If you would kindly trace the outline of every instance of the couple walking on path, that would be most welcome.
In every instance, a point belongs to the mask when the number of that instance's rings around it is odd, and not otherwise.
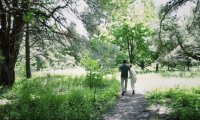
[[[131,66],[133,65],[128,65],[127,60],[123,60],[123,64],[120,66],[121,76],[121,81],[122,91],[122,95],[123,97],[126,92],[127,92],[127,88],[128,76],[128,72],[129,72],[131,83],[131,87],[133,91],[132,90],[132,94],[135,94],[135,85],[134,87],[136,80],[136,73],[133,67]]]

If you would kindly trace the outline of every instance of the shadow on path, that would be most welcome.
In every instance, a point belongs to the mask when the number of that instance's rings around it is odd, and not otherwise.
[[[139,73],[138,78],[138,79],[135,85],[136,94],[134,95],[130,94],[132,90],[130,86],[130,81],[128,81],[128,88],[127,86],[128,93],[124,96],[120,96],[115,107],[110,111],[104,115],[103,116],[104,120],[171,120],[168,114],[168,110],[167,110],[161,106],[157,106],[147,107],[147,103],[148,103],[144,96],[144,94],[146,94],[151,91],[156,89],[160,89],[173,88],[177,86],[183,86],[192,87],[199,86],[200,84],[200,79],[198,78],[185,78],[173,77],[167,78],[163,77],[158,74],[144,74],[140,75]],[[117,78],[120,82],[120,73],[117,77]]]
[[[150,113],[147,109],[146,111],[147,103],[147,102],[143,94],[137,94],[137,93],[134,95],[131,94],[131,91],[127,91],[129,92],[124,96],[120,96],[120,97],[116,105],[113,110],[109,112],[103,116],[104,120],[149,120],[151,115],[150,114]]]

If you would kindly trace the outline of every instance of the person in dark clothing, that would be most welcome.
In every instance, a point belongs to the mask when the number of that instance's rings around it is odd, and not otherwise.
[[[127,60],[123,60],[123,64],[120,66],[121,76],[121,81],[122,91],[122,95],[124,95],[127,91],[127,86],[128,76],[128,72],[130,69],[130,68],[127,64]]]

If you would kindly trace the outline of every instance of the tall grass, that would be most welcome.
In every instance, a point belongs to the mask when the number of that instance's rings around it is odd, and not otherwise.
[[[150,103],[150,105],[159,105],[164,106],[168,108],[170,108],[170,120],[199,120],[200,116],[200,87],[191,89],[181,88],[178,87],[176,88],[165,91],[155,91],[146,96],[147,97]]]
[[[105,112],[112,106],[113,106],[116,101],[118,95],[119,87],[119,83],[114,79],[109,80],[101,79],[103,86],[99,87],[97,85],[96,89],[89,87],[87,78],[83,77],[77,77],[73,78],[61,76],[51,76],[49,75],[45,77],[40,77],[29,79],[30,80],[25,79],[20,81],[16,83],[12,90],[5,94],[1,95],[1,99],[7,99],[11,101],[11,102],[5,105],[0,105],[0,118],[3,120],[91,120],[96,119],[102,115]]]

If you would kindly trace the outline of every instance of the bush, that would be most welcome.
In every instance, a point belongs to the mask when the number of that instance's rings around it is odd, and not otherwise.
[[[104,85],[103,79],[103,75],[99,72],[89,72],[91,73],[87,74],[85,81],[85,85],[91,88],[99,87],[103,87]]]
[[[167,91],[155,91],[146,96],[147,97],[150,103],[150,105],[157,104],[164,106],[171,109],[172,110],[170,114],[171,119],[190,120],[188,119],[194,120],[198,120],[200,117],[200,99],[199,101],[200,95],[200,88],[187,89],[183,88],[175,88]]]
[[[0,105],[0,118],[3,120],[34,120],[65,120],[63,119],[70,120],[91,120],[96,119],[103,113],[107,110],[115,103],[119,89],[119,84],[117,80],[101,80],[104,85],[100,88],[96,88],[94,93],[94,89],[84,84],[87,80],[86,78],[82,77],[71,78],[62,76],[51,76],[49,75],[45,77],[41,77],[33,78],[28,80],[24,79],[16,83],[12,90],[2,95],[1,98],[10,100],[11,102],[10,104]],[[95,98],[99,98],[95,100]]]

